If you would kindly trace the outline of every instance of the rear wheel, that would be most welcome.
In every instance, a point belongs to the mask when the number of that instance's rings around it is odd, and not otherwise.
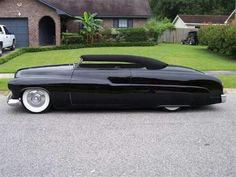
[[[171,112],[175,112],[180,110],[182,108],[180,107],[176,107],[172,106],[174,107],[169,106],[168,107],[164,107],[165,110]]]
[[[50,107],[50,98],[49,94],[45,89],[39,88],[33,88],[25,90],[22,96],[22,102],[24,106],[29,112],[36,113],[41,113],[47,111]]]

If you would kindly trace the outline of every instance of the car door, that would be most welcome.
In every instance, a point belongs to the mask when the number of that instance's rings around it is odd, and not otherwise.
[[[132,94],[130,94],[130,97],[136,105],[137,104],[143,107],[157,106],[162,103],[165,99],[165,88],[163,88],[162,84],[162,80],[158,77],[158,73],[159,74],[157,70],[150,70],[146,68],[140,68],[136,69],[131,69],[131,78]]]
[[[129,68],[85,68],[79,67],[74,70],[71,80],[71,86],[70,91],[71,101],[72,105],[127,105],[129,104],[130,85],[130,81],[131,73]]]

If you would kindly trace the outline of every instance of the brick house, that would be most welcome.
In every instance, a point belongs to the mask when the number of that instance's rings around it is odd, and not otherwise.
[[[61,32],[78,32],[80,24],[74,22],[74,17],[82,15],[84,11],[98,14],[98,18],[103,19],[103,24],[104,28],[113,28],[111,27],[119,28],[138,27],[142,26],[146,23],[147,19],[151,17],[151,11],[148,0],[128,0],[130,1],[122,0],[117,1],[107,0],[32,0],[0,0],[0,23],[5,25],[10,29],[8,30],[16,35],[17,43],[17,47],[25,47],[29,46],[33,47],[47,45],[59,45],[61,42]]]

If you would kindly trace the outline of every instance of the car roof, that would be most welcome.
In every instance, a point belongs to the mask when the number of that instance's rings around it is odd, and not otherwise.
[[[138,64],[148,68],[149,69],[160,69],[164,68],[169,65],[165,63],[155,59],[144,57],[139,56],[125,55],[85,55],[81,56],[81,62],[86,61],[90,61],[113,62],[128,62]]]

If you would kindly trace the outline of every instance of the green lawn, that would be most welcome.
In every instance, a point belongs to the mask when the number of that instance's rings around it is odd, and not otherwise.
[[[8,88],[7,84],[9,79],[0,79],[0,91],[7,91],[8,89]]]
[[[221,79],[225,88],[236,88],[236,76],[224,75],[220,76],[217,78]]]
[[[25,67],[45,65],[71,63],[78,62],[81,55],[92,54],[122,54],[137,55],[155,58],[163,61],[169,64],[180,65],[191,67],[201,70],[205,71],[214,70],[236,70],[236,60],[235,60],[212,53],[207,50],[206,47],[200,46],[190,46],[175,44],[162,44],[157,46],[147,47],[117,47],[95,48],[88,48],[69,50],[61,50],[51,51],[32,53],[27,53],[20,56],[4,64],[0,65],[0,73],[11,73],[16,71],[17,69]]]

